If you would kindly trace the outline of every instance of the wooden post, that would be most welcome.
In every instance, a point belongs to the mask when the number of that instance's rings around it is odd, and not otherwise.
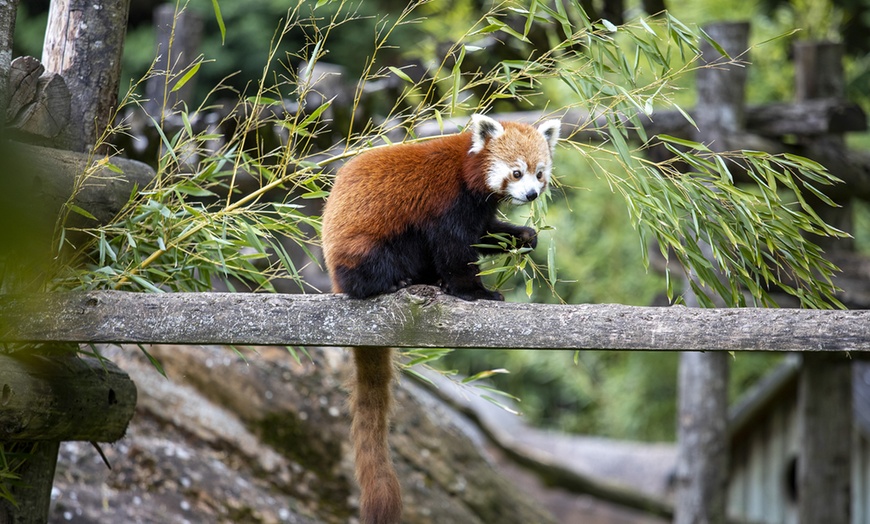
[[[719,352],[681,353],[678,380],[678,446],[675,507],[675,524],[726,523],[728,461],[728,439],[727,432],[729,355]],[[709,144],[712,149],[724,149],[727,136],[742,130],[744,119],[743,111],[746,74],[745,68],[733,66],[699,69],[697,76],[698,99],[695,114],[698,131],[695,139]],[[721,23],[707,26],[704,30],[734,58],[746,51],[748,45],[749,24],[745,23]],[[707,64],[726,60],[710,44],[702,44],[702,54]],[[698,306],[694,301],[692,295],[687,300],[687,305]]]
[[[842,62],[843,44],[828,42],[801,42],[794,45],[796,103],[802,103],[817,100],[839,101],[845,99],[845,82]],[[805,149],[804,155],[816,159],[842,158],[847,155],[848,150],[843,133],[827,133],[801,137],[801,144]],[[852,209],[851,200],[848,195],[854,194],[842,188],[835,188],[841,195],[846,195],[838,199],[839,208],[833,208],[816,199],[809,202],[815,202],[814,208],[822,219],[834,226],[847,231],[852,231]],[[840,238],[832,241],[824,237],[812,237],[814,242],[821,243],[827,251],[854,251],[854,241],[850,238]],[[825,162],[826,166],[833,170],[841,166]],[[833,171],[834,176],[839,174]]]
[[[5,123],[6,109],[9,97],[9,80],[12,58],[12,48],[16,16],[19,0],[8,0],[0,4],[0,133]]]
[[[853,398],[851,363],[846,355],[825,355],[808,352],[804,357],[799,377],[798,403],[799,439],[801,443],[797,465],[797,489],[799,522],[807,524],[821,522],[832,524],[851,524],[851,484]],[[795,46],[796,80],[796,92],[799,102],[814,99],[841,98],[845,95],[842,62],[842,45],[825,42],[820,43],[800,43]],[[851,229],[851,203],[841,202],[842,208],[832,208],[826,205],[817,206],[817,211],[823,219],[841,228]],[[829,134],[806,138],[809,151],[819,148],[846,150],[843,135]],[[852,249],[853,243],[844,239],[833,240],[814,236],[813,241],[820,244],[827,252]]]
[[[7,501],[0,499],[0,524],[16,524],[28,522],[47,522],[51,489],[57,457],[59,442],[45,442],[38,445],[26,446],[30,455],[20,474],[21,485],[37,486],[29,493],[25,494],[17,501],[19,505],[16,509]],[[9,84],[11,69],[13,39],[18,0],[12,0],[0,4],[0,136],[5,135],[6,116],[10,93]],[[0,408],[5,408],[11,394],[4,385],[0,391]],[[21,490],[14,488],[12,493],[17,496]],[[12,447],[4,447],[8,453]],[[28,515],[25,520],[21,515]]]
[[[12,490],[16,505],[0,499],[0,524],[34,524],[47,522],[54,473],[60,441],[74,438],[85,413],[91,413],[96,432],[87,437],[95,441],[111,441],[120,438],[135,406],[135,388],[125,374],[127,387],[122,387],[120,382],[103,390],[107,383],[101,379],[102,362],[98,363],[99,370],[77,368],[81,360],[64,358],[70,350],[39,357],[34,348],[28,348],[26,361],[20,361],[23,371],[3,354],[0,370],[0,435],[7,450],[10,444],[28,455],[19,472],[20,478]],[[113,2],[95,2],[84,0],[52,0],[50,8],[42,61],[49,76],[53,73],[62,76],[70,93],[70,122],[53,143],[55,147],[81,152],[90,151],[109,124],[116,108],[122,50],[126,28],[129,0]],[[0,47],[0,97],[2,101],[2,115],[5,120],[11,61],[7,63]],[[118,413],[119,397],[124,399],[123,426],[121,434],[106,435],[102,430],[111,425],[105,424],[107,413]],[[0,30],[12,31],[8,9],[18,2],[5,2],[0,9]],[[12,38],[8,31],[0,42],[0,46]],[[87,396],[96,392],[96,397]]]
[[[129,376],[112,363],[92,358],[79,358],[73,355],[68,347],[56,347],[52,350],[44,347],[41,355],[31,348],[18,355],[0,354],[0,432],[6,453],[13,449],[28,456],[18,473],[20,480],[11,487],[18,507],[0,498],[0,524],[47,523],[51,491],[59,444],[63,440],[87,440],[101,442],[114,442],[123,436],[135,409],[137,394],[135,386]]]
[[[155,67],[155,74],[149,78],[146,84],[146,111],[160,122],[160,117],[164,111],[171,111],[181,101],[189,102],[195,85],[194,79],[188,82],[178,91],[171,91],[173,84],[170,80],[191,63],[197,57],[202,31],[202,19],[198,14],[187,9],[177,13],[175,3],[165,3],[154,9],[154,23],[157,36],[157,49],[158,57]]]
[[[43,50],[42,62],[48,72],[60,74],[65,80],[71,94],[71,123],[58,141],[59,147],[82,152],[90,150],[107,127],[116,109],[121,60],[130,0],[120,0],[112,2],[96,2],[89,0],[52,0],[50,8]]]

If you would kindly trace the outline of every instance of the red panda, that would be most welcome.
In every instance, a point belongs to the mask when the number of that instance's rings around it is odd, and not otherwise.
[[[506,234],[518,239],[520,244],[534,248],[538,240],[534,229],[497,220],[497,206],[503,199],[519,205],[533,201],[546,190],[550,180],[553,151],[559,137],[560,121],[548,120],[536,128],[526,124],[497,121],[482,115],[473,115],[469,131],[419,143],[393,145],[367,151],[340,168],[323,213],[322,242],[325,261],[331,277],[333,291],[358,299],[391,292],[412,284],[438,285],[447,293],[466,300],[503,300],[502,294],[485,288],[478,274],[477,260],[487,249],[476,247],[488,233]],[[360,511],[363,524],[390,524],[399,522],[402,509],[400,488],[387,443],[393,364],[390,348],[353,348],[356,376],[350,403],[353,416],[351,437],[354,444],[357,479],[361,488]]]

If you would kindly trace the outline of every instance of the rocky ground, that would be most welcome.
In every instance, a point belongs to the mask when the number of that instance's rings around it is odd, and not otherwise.
[[[233,349],[224,347],[158,346],[148,349],[163,365],[169,378],[162,377],[136,347],[104,348],[105,355],[130,374],[139,391],[137,412],[124,439],[114,444],[101,446],[113,469],[109,470],[90,443],[63,443],[53,490],[52,522],[95,523],[310,523],[356,522],[357,498],[348,439],[349,424],[344,383],[350,369],[346,351],[335,349],[310,349],[310,357],[300,353],[298,360],[284,348]],[[404,491],[406,523],[542,523],[553,522],[597,524],[659,523],[663,521],[544,485],[534,475],[511,463],[467,419],[406,377],[398,388],[391,443]],[[531,445],[559,453],[590,471],[599,471],[611,481],[644,484],[651,493],[663,493],[660,468],[644,479],[636,474],[620,479],[626,469],[612,466],[646,455],[648,464],[666,464],[671,460],[668,449],[645,448],[628,453],[609,441],[589,442],[585,452],[561,437],[550,439],[541,432],[523,433],[523,423],[511,414],[500,423]]]

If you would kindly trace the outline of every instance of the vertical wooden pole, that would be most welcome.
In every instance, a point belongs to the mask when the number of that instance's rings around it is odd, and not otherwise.
[[[800,412],[798,419],[800,448],[797,466],[797,482],[798,518],[800,523],[851,524],[851,461],[852,435],[852,370],[850,362],[844,354],[821,354],[805,353],[799,377],[798,402]]]
[[[71,113],[70,124],[59,140],[61,148],[82,152],[90,150],[107,127],[116,109],[121,61],[130,0],[119,0],[111,2],[97,2],[90,0],[52,0],[50,8],[43,50],[42,62],[48,72],[58,73],[64,78],[71,93]]]
[[[37,444],[17,444],[26,448],[30,455],[20,474],[19,484],[11,490],[18,504],[17,509],[4,499],[0,499],[0,524],[26,524],[48,522],[51,490],[59,446],[59,442],[45,442]],[[4,127],[9,94],[9,77],[12,58],[12,48],[18,0],[12,0],[0,3],[0,131]],[[5,451],[10,451],[9,447],[5,445]]]
[[[804,353],[799,379],[799,440],[801,444],[797,465],[797,489],[799,522],[807,524],[821,522],[832,524],[851,524],[851,481],[853,400],[851,363],[846,355]],[[820,98],[841,98],[845,95],[842,62],[842,45],[822,41],[822,43],[800,43],[795,46],[796,90],[798,101]],[[842,228],[851,229],[851,208],[848,202],[841,202],[842,208],[831,208],[826,205],[817,206],[817,211],[824,220]],[[810,147],[846,148],[842,135],[825,135],[810,138]],[[852,244],[843,240],[815,237],[812,239],[828,252],[852,249]]]
[[[679,368],[678,439],[677,476],[674,524],[726,523],[728,444],[727,435],[727,399],[729,368],[728,354],[723,352],[711,352],[707,353],[688,352],[681,354]]]
[[[175,3],[166,3],[154,9],[154,23],[157,36],[158,59],[155,65],[155,74],[146,82],[146,111],[159,121],[163,112],[173,109],[181,101],[189,102],[195,86],[194,78],[177,91],[171,91],[173,84],[170,80],[191,63],[197,56],[200,44],[203,22],[198,14],[189,10],[177,12]]]
[[[6,119],[6,111],[8,103],[9,94],[9,80],[12,57],[13,41],[17,9],[20,0],[8,0],[0,4],[0,133],[5,125]]]
[[[20,471],[16,472],[20,477],[11,491],[17,503],[17,508],[4,500],[0,500],[0,524],[42,524],[48,522],[52,488],[60,442],[56,441],[40,441],[15,443],[16,450],[28,454],[27,459]]]
[[[728,460],[727,416],[728,410],[729,355],[723,352],[691,353],[681,353],[678,381],[678,448],[674,523],[679,524],[724,524],[726,520]],[[746,68],[730,66],[698,70],[697,78],[698,96],[695,119],[699,129],[696,139],[709,144],[712,149],[724,149],[727,135],[742,129]],[[749,25],[745,23],[722,23],[708,26],[704,30],[733,57],[740,55],[748,48]],[[710,63],[725,60],[713,47],[706,43],[702,47],[703,59]],[[698,306],[692,295],[686,300],[689,306]]]

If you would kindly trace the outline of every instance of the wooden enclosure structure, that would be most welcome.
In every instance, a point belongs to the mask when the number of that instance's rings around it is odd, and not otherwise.
[[[642,308],[612,305],[573,305],[565,306],[461,302],[427,287],[412,287],[393,295],[358,302],[342,296],[300,296],[249,294],[136,294],[113,292],[49,295],[14,293],[0,296],[0,342],[38,344],[116,342],[200,344],[204,343],[357,346],[429,347],[649,350],[704,351],[721,361],[726,351],[797,351],[836,356],[817,360],[803,382],[808,390],[818,387],[842,352],[870,352],[870,310],[834,311],[739,309]],[[25,470],[25,488],[16,490],[19,508],[0,501],[0,524],[42,522],[46,517],[58,442],[65,440],[111,441],[120,438],[135,404],[135,388],[119,369],[102,373],[91,363],[54,362],[50,352],[0,355],[0,441],[41,449]],[[53,0],[50,27],[41,68],[28,64],[12,84],[14,65],[0,62],[0,94],[7,105],[18,92],[22,116],[38,97],[47,97],[63,105],[59,77],[68,91],[69,124],[58,129],[35,124],[40,115],[21,117],[37,127],[19,128],[13,136],[41,144],[61,144],[72,152],[45,154],[44,158],[86,158],[114,102],[108,98],[114,92],[128,2],[117,2],[114,10],[93,8],[93,2]],[[728,126],[714,119],[707,128],[729,149],[744,147],[747,140],[779,150],[783,135],[826,136],[866,128],[865,117],[846,101],[825,96],[821,101],[805,100],[746,113]],[[725,512],[710,499],[710,486],[722,486],[721,467],[704,463],[686,474],[686,502],[676,508],[677,520],[696,521],[702,513],[711,522],[726,522]],[[849,195],[870,195],[867,159],[846,150],[840,141],[815,140],[805,148],[849,183]],[[17,1],[0,5],[1,43],[8,46]],[[41,171],[74,176],[79,164],[52,160]],[[666,131],[660,127],[671,121],[670,134],[679,135],[682,124],[662,114],[650,127],[650,134]],[[822,494],[821,503],[807,496],[806,515],[822,507],[831,518],[831,499]],[[98,47],[107,56],[88,56],[87,38],[106,38],[107,45]],[[146,180],[154,173],[132,162],[124,171]],[[824,410],[808,421],[829,426]],[[827,522],[848,522],[848,508]],[[742,95],[732,99],[730,109],[742,110]],[[712,440],[723,439],[722,430],[714,428]],[[714,411],[706,418],[714,422],[724,414]],[[129,177],[117,194],[134,184]],[[832,483],[839,495],[843,495],[841,482]],[[708,427],[696,426],[689,433],[707,431]],[[728,109],[712,98],[706,103]],[[46,367],[27,366],[36,359]],[[820,446],[809,446],[811,458]],[[801,482],[816,482],[806,474]],[[589,115],[576,115],[580,123]]]

